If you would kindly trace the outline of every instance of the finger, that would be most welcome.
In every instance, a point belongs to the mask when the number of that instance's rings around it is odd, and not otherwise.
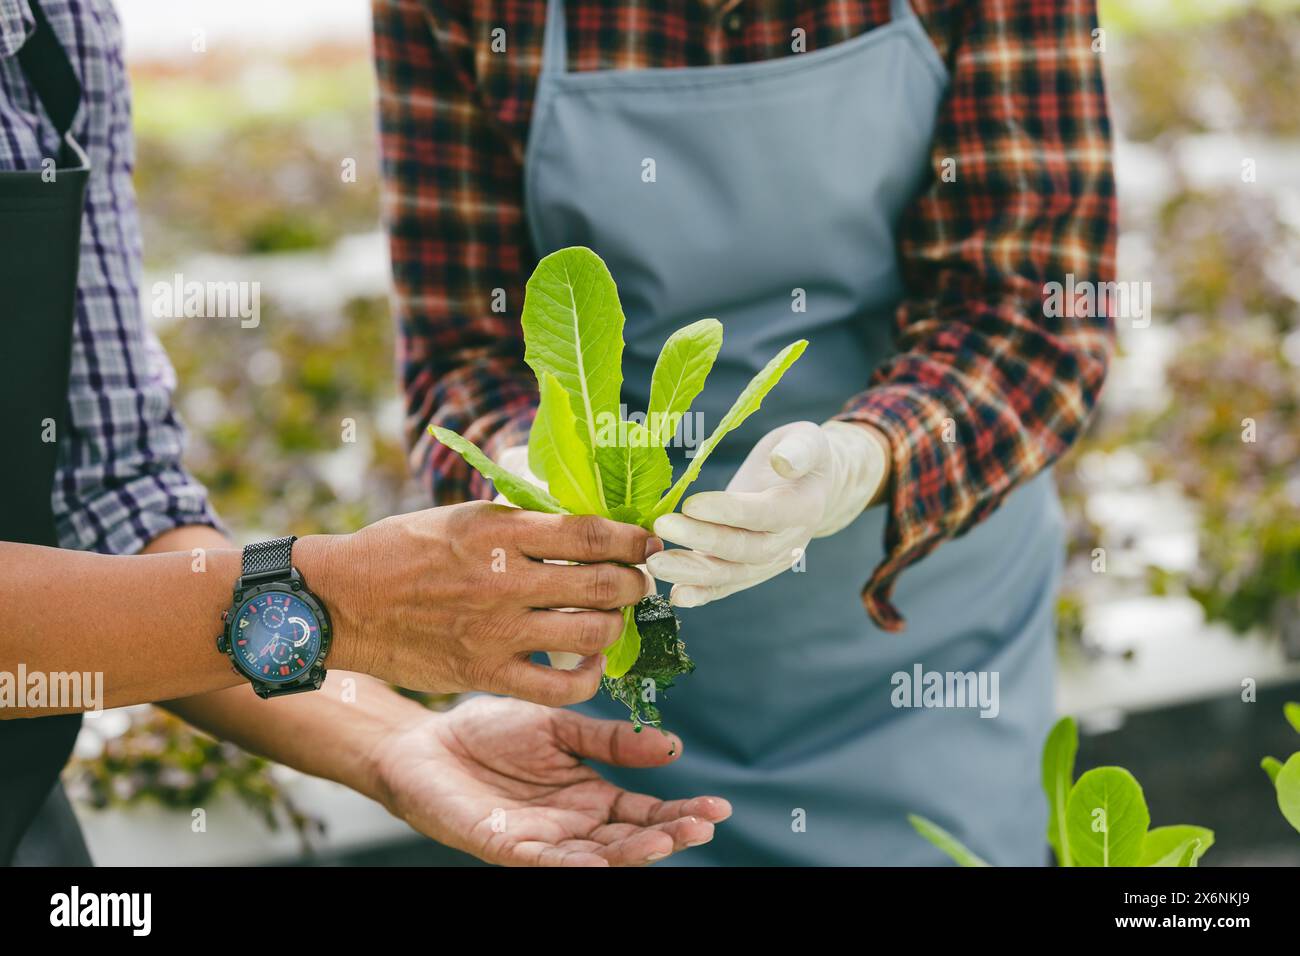
[[[668,801],[664,801],[649,795],[624,790],[619,794],[610,812],[611,822],[631,823],[642,826],[666,824],[688,817],[696,817],[708,822],[720,822],[731,816],[732,808],[729,802],[719,797],[697,797]]]
[[[651,827],[641,827],[625,824],[612,824],[599,828],[590,835],[592,839],[607,843],[605,849],[596,851],[615,865],[642,865],[655,862],[669,855],[710,841],[714,834],[714,823],[695,817],[689,817]]]
[[[779,532],[795,526],[810,523],[816,498],[804,482],[782,483],[760,491],[725,491],[703,492],[693,495],[682,504],[682,514],[705,522],[758,532]]]
[[[584,656],[595,655],[612,645],[621,635],[624,623],[623,615],[617,610],[591,611],[534,610],[524,616],[522,629],[516,638],[518,649],[532,651],[562,651]]]
[[[670,856],[676,847],[673,835],[659,828],[638,828],[634,827],[621,836],[621,829],[612,829],[606,833],[607,845],[596,853],[614,866],[636,866],[649,864]]]
[[[671,605],[684,608],[699,607],[767,581],[791,567],[791,562],[782,560],[766,565],[749,566],[752,572],[744,579],[727,584],[713,585],[679,584],[673,586],[669,599]]]
[[[516,540],[521,551],[530,557],[594,563],[607,561],[633,565],[642,563],[648,555],[662,549],[662,544],[643,528],[590,515],[552,515],[529,513],[527,522],[520,530]]]
[[[666,539],[681,546],[740,564],[757,564],[771,562],[789,547],[790,531],[779,534],[751,531],[703,521],[681,514],[667,514],[656,520],[655,530]],[[803,529],[798,527],[797,532],[802,533]]]
[[[685,584],[674,586],[669,595],[669,601],[672,606],[683,608],[691,608],[700,607],[729,596],[746,588],[749,584],[730,586],[706,586]]]
[[[568,607],[601,610],[611,610],[635,604],[646,594],[646,581],[639,568],[607,563],[586,565],[562,565],[533,562],[512,582],[520,588],[520,596],[529,607],[544,608]]]
[[[810,422],[794,423],[771,451],[769,461],[774,471],[783,478],[794,480],[810,472],[825,455],[828,443],[818,426]]]
[[[653,555],[646,565],[657,579],[674,584],[719,586],[742,582],[752,578],[754,566],[726,561],[697,551],[675,548]]]
[[[682,751],[682,741],[675,734],[658,730],[645,730],[638,733],[628,720],[601,720],[569,711],[559,711],[552,716],[557,741],[562,748],[574,756],[616,766],[645,768],[665,765],[677,759]]]
[[[653,595],[657,593],[657,585],[655,577],[652,575],[647,566],[643,564],[637,567],[643,574],[645,585],[645,589],[643,597]]]
[[[604,655],[593,655],[586,658],[573,670],[560,670],[533,663],[524,658],[514,658],[503,670],[493,686],[482,689],[495,693],[508,695],[551,707],[564,707],[590,699],[599,688],[604,666]]]

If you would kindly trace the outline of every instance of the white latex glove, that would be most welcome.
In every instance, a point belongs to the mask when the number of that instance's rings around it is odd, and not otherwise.
[[[820,426],[807,421],[791,423],[771,431],[754,447],[723,492],[703,492],[687,498],[680,513],[665,514],[654,523],[655,534],[682,547],[651,555],[646,566],[655,578],[674,583],[670,603],[683,607],[700,606],[763,582],[794,566],[813,537],[825,537],[845,528],[872,502],[887,476],[889,460],[884,440],[862,425],[832,420]]]
[[[537,486],[549,491],[548,483],[531,472],[528,465],[528,450],[526,445],[517,445],[504,449],[497,457],[497,464],[516,475],[525,478]],[[575,669],[584,658],[580,655],[568,652],[548,652],[547,653],[552,667],[562,670]],[[647,579],[647,595],[655,593],[656,589],[655,581],[644,565],[638,565]],[[517,507],[503,494],[498,493],[494,499],[494,503]],[[559,608],[555,610],[573,611],[580,609],[566,608]],[[549,561],[548,563],[566,563],[561,561]]]

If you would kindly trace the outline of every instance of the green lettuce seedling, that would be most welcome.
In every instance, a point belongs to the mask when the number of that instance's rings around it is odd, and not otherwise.
[[[1274,786],[1280,810],[1285,818],[1296,830],[1300,832],[1300,752],[1295,752],[1283,763],[1273,756],[1265,757],[1261,762],[1261,766],[1269,777]],[[1300,734],[1300,703],[1288,702],[1284,707],[1284,716],[1293,728]]]
[[[614,281],[603,261],[588,248],[571,246],[542,258],[527,284],[522,316],[526,360],[539,382],[539,406],[528,444],[528,468],[547,483],[549,491],[500,467],[470,442],[449,429],[430,425],[430,434],[460,454],[517,507],[544,512],[598,515],[652,529],[655,519],[674,510],[720,440],[758,410],[763,399],[807,347],[803,339],[788,345],[754,376],[675,482],[666,447],[704,385],[722,344],[723,330],[717,319],[703,319],[679,330],[666,341],[654,367],[645,423],[623,419],[620,410],[624,316]],[[644,678],[651,690],[664,688],[661,680],[687,672],[689,663],[672,628],[672,642],[644,653],[633,606],[623,609],[624,629],[618,641],[606,650],[605,684],[612,696],[625,702],[637,678]],[[658,724],[657,711],[630,704],[634,721]],[[654,673],[636,668],[642,658],[655,660]]]
[[[1078,743],[1077,725],[1067,716],[1054,725],[1045,743],[1042,760],[1042,783],[1049,807],[1047,838],[1061,867],[1194,867],[1214,842],[1213,831],[1189,824],[1149,828],[1150,816],[1140,784],[1125,768],[1096,767],[1073,780]],[[910,814],[908,819],[919,833],[962,866],[989,866],[944,829],[922,817]]]

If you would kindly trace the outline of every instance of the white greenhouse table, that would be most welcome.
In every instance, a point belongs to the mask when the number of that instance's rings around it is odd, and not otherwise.
[[[283,823],[279,831],[272,831],[233,794],[223,793],[206,806],[206,832],[192,832],[190,812],[149,804],[100,811],[81,806],[76,807],[94,863],[101,866],[196,866],[249,865],[294,861],[302,857],[300,839]],[[313,840],[316,850],[326,853],[367,847],[413,836],[413,831],[378,804],[335,782],[296,774],[283,785],[301,810],[325,822],[326,834]]]

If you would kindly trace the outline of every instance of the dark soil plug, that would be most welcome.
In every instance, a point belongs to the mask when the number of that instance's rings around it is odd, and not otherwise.
[[[644,726],[660,727],[662,723],[661,713],[656,705],[660,696],[666,697],[666,693],[678,678],[693,671],[695,666],[678,635],[680,624],[667,600],[655,594],[644,599],[636,606],[635,618],[641,641],[641,649],[635,665],[620,678],[604,678],[604,687],[613,698],[623,702],[631,712],[631,718],[638,731]]]

